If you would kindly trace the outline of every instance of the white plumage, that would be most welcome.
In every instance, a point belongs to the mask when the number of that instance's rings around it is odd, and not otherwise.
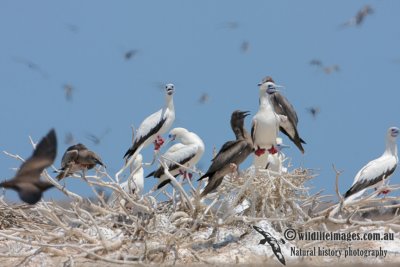
[[[203,154],[205,149],[204,143],[199,136],[192,132],[190,132],[184,128],[175,128],[171,130],[169,135],[172,140],[179,139],[181,143],[178,143],[172,146],[164,153],[162,157],[169,169],[169,172],[174,176],[181,174],[179,173],[186,170],[182,168],[176,163],[188,167],[192,167],[199,161]],[[146,176],[147,177],[153,176],[160,179],[157,188],[159,189],[171,181],[164,175],[164,169],[161,165],[157,170],[153,172]]]
[[[269,170],[279,173],[287,173],[287,168],[283,166],[283,163],[286,157],[282,151],[282,149],[288,147],[287,145],[283,144],[282,138],[278,137],[276,139],[276,145],[275,147],[278,152],[274,154],[272,154],[267,152],[259,156],[255,156],[254,159],[254,166],[258,169],[263,169],[267,168]]]
[[[345,203],[355,199],[362,195],[368,188],[377,188],[386,180],[390,177],[397,167],[398,161],[397,148],[396,139],[399,133],[399,128],[395,127],[392,127],[388,129],[386,137],[386,147],[384,152],[382,156],[370,162],[359,171],[356,175],[353,183],[351,188],[344,195],[345,199]]]
[[[169,130],[173,123],[175,119],[175,112],[173,100],[174,86],[173,84],[166,84],[166,105],[160,110],[154,113],[145,119],[140,125],[136,133],[136,136],[133,144],[124,155],[124,159],[125,158],[135,157],[138,152],[142,149],[157,140],[163,134]]]
[[[267,81],[263,83],[259,84],[259,92],[260,96],[259,101],[259,108],[258,112],[254,116],[252,122],[251,136],[255,150],[255,158],[264,154],[266,149],[273,149],[276,144],[276,138],[278,137],[279,127],[282,118],[277,114],[275,112],[269,98],[269,94],[276,92],[276,85],[272,82]]]

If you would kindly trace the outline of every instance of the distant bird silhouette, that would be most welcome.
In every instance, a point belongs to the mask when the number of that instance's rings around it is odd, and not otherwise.
[[[321,61],[317,59],[314,59],[310,61],[310,65],[312,65],[322,67],[322,65],[323,65]]]
[[[28,67],[29,69],[38,73],[44,78],[46,79],[48,76],[48,75],[39,65],[32,61],[24,58],[20,58],[16,57],[13,60],[17,63],[18,63],[22,64]]]
[[[236,137],[236,140],[226,142],[221,148],[217,155],[212,159],[212,163],[206,173],[197,180],[201,180],[208,177],[208,183],[201,194],[201,198],[219,187],[223,180],[224,176],[232,172],[235,167],[233,164],[237,166],[243,162],[253,151],[253,146],[250,135],[247,132],[244,127],[244,118],[250,114],[247,111],[245,112],[237,110],[231,114],[231,127]]]
[[[97,135],[90,133],[86,135],[86,138],[91,141],[94,143],[92,144],[98,145],[100,144],[102,140],[107,134],[111,132],[111,130],[112,129],[108,128],[100,135]]]
[[[259,244],[261,244],[263,245],[268,242],[268,243],[271,247],[275,255],[280,262],[284,265],[286,265],[286,262],[281,250],[279,243],[279,241],[275,238],[269,233],[265,231],[261,228],[256,226],[253,226],[254,229],[262,235],[264,236],[264,239],[260,240]],[[281,238],[281,243],[285,244],[284,243],[286,242],[282,239]]]
[[[57,150],[57,141],[55,131],[53,128],[37,145],[31,157],[24,162],[13,179],[0,183],[0,187],[11,189],[17,191],[21,200],[29,204],[36,204],[42,197],[43,192],[54,186],[46,181],[41,181],[40,178],[41,174],[45,168],[49,167],[55,161]]]
[[[250,43],[247,41],[243,41],[240,47],[240,49],[243,53],[247,53],[249,51],[250,47]]]
[[[73,86],[69,84],[65,84],[63,87],[63,89],[65,94],[65,98],[67,101],[72,102],[73,96],[73,92],[74,90]]]
[[[340,67],[338,65],[334,64],[334,65],[323,67],[323,71],[327,74],[330,74],[334,72],[338,72],[340,71]]]
[[[72,24],[68,24],[67,26],[68,30],[69,30],[74,33],[78,33],[79,31],[79,27],[76,25]]]
[[[138,52],[139,51],[135,49],[131,49],[131,50],[126,51],[124,55],[125,60],[129,60],[134,58]]]
[[[305,109],[311,114],[314,119],[315,119],[320,112],[320,108],[318,107],[310,107]]]
[[[223,23],[222,27],[225,28],[229,29],[234,30],[238,28],[239,28],[240,24],[236,21],[230,21]]]
[[[203,93],[200,97],[198,101],[199,101],[200,104],[204,104],[209,101],[209,95],[207,93]]]
[[[97,154],[92,151],[88,150],[86,146],[80,143],[69,147],[64,154],[62,158],[61,165],[60,173],[55,177],[60,180],[66,177],[70,176],[76,172],[81,171],[92,169],[98,164],[104,167],[105,166],[101,159]]]
[[[357,14],[348,21],[341,25],[342,27],[353,26],[360,26],[368,15],[373,14],[374,10],[369,5],[365,5],[364,7],[357,12]]]
[[[72,145],[71,144],[75,143],[75,139],[72,133],[70,132],[66,133],[65,136],[64,143],[68,145]]]

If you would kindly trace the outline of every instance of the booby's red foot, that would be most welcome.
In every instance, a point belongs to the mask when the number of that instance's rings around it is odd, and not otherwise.
[[[278,151],[273,145],[269,150],[268,148],[268,152],[273,155],[274,154],[278,153]]]
[[[183,176],[184,179],[189,179],[191,180],[193,176],[193,174],[186,171],[184,171],[180,170],[179,173],[179,174]]]
[[[158,135],[156,140],[154,140],[154,150],[158,151],[164,143],[164,139],[161,137],[159,136]]]
[[[264,154],[266,150],[267,149],[258,148],[254,153],[258,156],[260,156]]]
[[[385,195],[391,192],[390,190],[386,189],[387,190],[383,190],[378,194],[382,194]]]

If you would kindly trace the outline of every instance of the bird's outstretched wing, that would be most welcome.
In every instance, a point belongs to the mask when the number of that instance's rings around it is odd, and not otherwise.
[[[14,180],[19,181],[27,181],[25,180],[34,181],[38,181],[43,170],[51,165],[54,161],[56,157],[57,149],[57,140],[54,128],[53,130],[52,128],[46,136],[42,138],[40,142],[37,145],[31,157],[29,158],[22,164],[15,177]]]

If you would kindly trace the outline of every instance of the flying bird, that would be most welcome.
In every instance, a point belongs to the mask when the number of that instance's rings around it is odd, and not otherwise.
[[[73,93],[74,89],[70,84],[66,84],[63,86],[64,94],[65,92],[65,97],[67,101],[72,102]]]
[[[172,146],[167,150],[163,156],[165,162],[172,176],[176,176],[180,174],[185,174],[186,171],[177,164],[178,163],[189,168],[194,166],[201,158],[204,152],[205,148],[204,144],[202,140],[196,133],[190,132],[184,128],[175,128],[170,131],[169,135],[171,140],[177,139],[181,142]],[[167,184],[170,183],[170,179],[167,178],[164,173],[164,169],[161,165],[157,170],[152,172],[146,176],[146,178],[153,176],[161,179],[157,186],[157,190],[161,188]]]
[[[134,49],[133,49],[126,51],[124,54],[124,56],[125,60],[129,60],[135,57],[138,52],[138,50]]]
[[[357,14],[348,21],[346,23],[342,24],[342,27],[349,26],[360,26],[368,15],[373,14],[374,11],[371,6],[367,5],[364,6],[364,7],[357,12]]]
[[[308,113],[309,112],[311,114],[314,119],[316,119],[317,116],[320,112],[320,108],[318,107],[310,107],[306,109]]]
[[[300,137],[297,129],[298,119],[297,113],[292,105],[287,99],[286,97],[276,90],[272,90],[272,92],[269,96],[275,112],[279,115],[286,117],[286,119],[281,120],[279,129],[283,133],[297,146],[300,151],[304,154],[304,149],[302,145],[307,143]],[[262,84],[268,84],[268,86],[277,87],[271,77],[267,77],[263,80]]]
[[[226,142],[214,158],[211,165],[205,174],[197,180],[201,180],[208,177],[208,183],[200,196],[203,197],[217,188],[222,183],[224,176],[232,172],[233,164],[237,166],[241,164],[253,151],[253,146],[250,135],[247,132],[244,127],[244,118],[249,115],[248,111],[235,110],[231,116],[231,127],[237,140]]]
[[[340,71],[340,67],[338,65],[334,64],[334,65],[323,67],[323,71],[327,74],[329,75],[330,74],[334,72],[338,72]]]
[[[46,79],[48,76],[48,75],[39,65],[32,61],[27,59],[21,58],[14,58],[14,61],[18,63],[22,64],[28,67],[29,69],[38,73],[44,78]]]
[[[99,156],[95,152],[88,150],[86,146],[80,143],[68,147],[64,154],[62,158],[61,164],[61,168],[56,178],[59,180],[72,175],[76,172],[81,171],[89,170],[94,168],[97,164],[106,167]]]
[[[37,145],[31,157],[24,162],[13,179],[0,183],[0,187],[11,189],[17,191],[21,200],[32,205],[38,202],[42,197],[43,192],[54,186],[52,184],[46,181],[41,181],[40,177],[43,170],[52,165],[56,157],[57,149],[57,142],[55,130],[53,128]]]
[[[390,127],[387,132],[386,139],[386,147],[384,152],[382,156],[370,162],[361,169],[356,175],[353,183],[351,187],[344,195],[345,203],[355,199],[362,195],[368,188],[378,188],[386,180],[392,175],[396,168],[398,163],[398,159],[396,139],[400,132],[399,128],[395,127]],[[385,194],[389,192],[385,191],[381,192]]]
[[[253,226],[254,229],[262,235],[263,235],[264,239],[261,239],[259,243],[260,244],[265,245],[263,244],[268,243],[271,247],[273,251],[273,252],[279,261],[284,265],[286,265],[286,263],[285,259],[283,255],[279,244],[280,242],[275,238],[269,233],[265,231],[261,228],[257,226]],[[286,242],[282,239],[281,238],[281,243],[285,244],[284,243]]]
[[[104,137],[109,133],[111,132],[111,129],[107,128],[101,135],[97,135],[90,133],[86,135],[87,140],[88,139],[96,145],[99,145]]]
[[[278,137],[279,127],[282,121],[286,119],[279,115],[275,112],[269,96],[276,92],[278,86],[273,81],[268,79],[264,79],[259,85],[259,108],[258,112],[254,116],[252,122],[251,135],[255,151],[256,157],[259,157],[265,153],[267,149],[269,153],[273,154],[277,152],[275,148],[276,142],[276,138]]]
[[[151,115],[144,120],[139,127],[136,133],[136,137],[134,141],[132,146],[128,149],[124,156],[125,159],[134,158],[141,150],[143,148],[147,146],[151,143],[154,143],[156,152],[157,152],[164,141],[161,136],[163,134],[169,130],[173,123],[175,119],[175,111],[173,102],[174,86],[173,84],[167,84],[165,88],[166,98],[166,103],[164,107]]]
[[[243,41],[240,47],[240,49],[243,53],[247,53],[250,49],[250,43],[247,41]]]
[[[310,61],[310,65],[319,66],[317,67],[322,67],[323,65],[321,61],[317,59],[314,59]]]
[[[200,97],[199,99],[199,103],[202,104],[204,104],[208,102],[209,100],[209,95],[207,93],[203,93]]]

